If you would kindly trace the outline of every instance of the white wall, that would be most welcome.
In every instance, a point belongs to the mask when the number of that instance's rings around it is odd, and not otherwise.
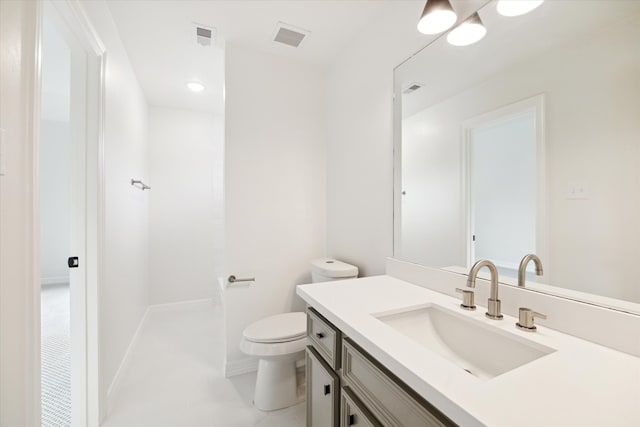
[[[295,293],[295,285],[310,282],[310,260],[325,254],[326,175],[325,171],[326,121],[324,76],[318,69],[289,60],[229,44],[226,53],[225,171],[226,275],[255,276],[256,282],[249,287],[230,288],[225,291],[226,352],[227,374],[240,371],[246,358],[239,349],[242,330],[252,322],[266,316],[305,307]]]
[[[39,169],[40,201],[40,275],[42,284],[69,283],[69,271],[67,265],[67,258],[70,254],[71,186],[70,178],[71,154],[70,106],[71,82],[71,51],[69,46],[46,12],[42,22],[41,94],[42,93],[41,105]]]
[[[34,187],[31,174],[35,166],[34,154],[30,149],[29,129],[33,124],[27,112],[29,78],[35,56],[35,42],[36,2],[2,0],[0,4],[0,99],[0,128],[5,129],[5,154],[6,175],[0,177],[0,426],[6,427],[35,425],[39,420],[39,409],[34,407],[32,398],[40,389],[32,368],[39,357],[33,331],[39,331],[39,325],[34,323],[39,306],[34,306],[37,297],[32,265],[34,256],[32,242],[33,236],[29,230],[33,215],[31,204]]]
[[[384,259],[392,254],[393,207],[392,188],[393,165],[392,110],[392,76],[391,67],[385,68],[381,62],[369,63],[368,68],[354,58],[349,59],[355,62],[347,65],[357,70],[352,74],[330,73],[327,92],[329,100],[328,114],[329,118],[328,143],[327,247],[328,255],[357,266],[361,276],[384,274]]]
[[[41,125],[40,154],[40,274],[42,284],[69,283],[69,271],[67,265],[67,258],[70,254],[70,227],[71,209],[70,178],[70,123],[47,120],[42,120]]]
[[[222,275],[223,239],[223,166],[224,146],[223,117],[211,114],[185,110],[151,107],[149,118],[149,183],[152,188],[149,192],[149,251],[150,304],[158,304],[208,298],[218,295],[216,288],[217,276]]]
[[[402,191],[406,192],[401,197],[400,234],[394,255],[397,259],[408,260],[426,265],[448,266],[453,265],[466,265],[466,248],[453,243],[463,241],[465,232],[461,208],[460,159],[459,143],[452,149],[450,140],[435,137],[441,134],[442,122],[431,120],[423,120],[423,116],[417,114],[402,121]]]
[[[386,14],[363,29],[351,43],[345,45],[343,53],[335,60],[328,72],[327,87],[328,134],[327,169],[327,255],[358,265],[362,276],[385,274],[385,257],[393,255],[393,68],[431,41],[434,36],[424,36],[416,31],[415,23],[425,3],[418,1],[403,1],[394,6],[393,13]],[[471,1],[457,2],[456,9],[460,16],[466,16],[477,4]]]
[[[43,12],[42,29],[42,51],[41,65],[42,69],[41,88],[42,97],[41,101],[40,112],[42,119],[59,122],[69,122],[71,115],[70,107],[71,91],[71,49],[68,42],[52,19],[49,12]]]
[[[103,397],[112,382],[148,304],[149,299],[148,278],[148,193],[130,186],[130,178],[148,180],[147,155],[147,104],[125,51],[105,1],[82,2],[87,15],[105,46],[107,53],[105,131],[105,236],[104,279],[100,291],[100,342],[101,388]]]

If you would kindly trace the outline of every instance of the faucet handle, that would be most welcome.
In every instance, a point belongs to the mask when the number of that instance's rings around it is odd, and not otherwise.
[[[541,313],[536,312],[531,309],[522,306],[519,310],[519,320],[516,324],[517,328],[530,332],[535,332],[537,329],[534,323],[534,318],[547,319],[547,316]]]
[[[474,302],[475,290],[470,288],[463,289],[461,288],[456,288],[455,291],[462,294],[462,302],[460,305],[463,309],[471,311],[477,309]]]

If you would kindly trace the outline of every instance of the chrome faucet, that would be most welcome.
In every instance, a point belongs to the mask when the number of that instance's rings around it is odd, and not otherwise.
[[[486,313],[486,317],[496,320],[502,319],[500,301],[498,298],[498,272],[496,266],[491,261],[485,260],[478,260],[472,267],[468,274],[467,287],[475,288],[477,275],[480,269],[484,267],[488,268],[491,274],[491,285],[490,296],[488,300],[488,310]]]
[[[543,276],[543,269],[541,261],[539,257],[534,254],[529,254],[522,258],[519,266],[518,275],[518,286],[525,287],[526,275],[526,270],[527,266],[530,261],[534,261],[535,267],[535,272],[537,276]]]

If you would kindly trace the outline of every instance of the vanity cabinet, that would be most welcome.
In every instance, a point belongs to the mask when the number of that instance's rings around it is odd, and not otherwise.
[[[310,344],[306,351],[307,395],[307,427],[345,427],[349,426],[388,427],[447,427],[456,425],[429,403],[422,398],[361,348],[351,339],[343,336],[342,332],[312,308],[307,308],[307,333]]]

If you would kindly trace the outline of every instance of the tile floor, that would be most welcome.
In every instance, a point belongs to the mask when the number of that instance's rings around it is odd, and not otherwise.
[[[41,370],[42,427],[69,427],[71,423],[71,381],[70,374],[71,361],[70,338],[70,296],[68,284],[42,286],[41,294]]]
[[[209,306],[194,307],[186,309],[150,313],[133,353],[109,415],[102,427],[247,427],[251,426],[272,427],[304,427],[306,418],[304,402],[287,409],[264,413],[252,407],[252,397],[255,381],[255,372],[225,380],[222,374],[222,350],[223,334],[222,314],[220,306],[215,303]]]

